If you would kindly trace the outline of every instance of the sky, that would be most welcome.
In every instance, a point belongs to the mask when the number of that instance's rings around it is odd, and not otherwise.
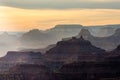
[[[43,30],[51,28],[58,24],[79,24],[87,26],[90,25],[97,25],[116,24],[120,24],[120,0],[23,0],[0,0],[0,30],[3,31],[26,31],[31,29],[36,28]]]

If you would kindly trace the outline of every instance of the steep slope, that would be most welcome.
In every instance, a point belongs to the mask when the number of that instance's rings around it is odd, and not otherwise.
[[[47,34],[37,29],[33,29],[35,30],[32,30],[24,34],[23,35],[21,38],[21,42],[23,46],[23,47],[27,48],[25,47],[30,48],[41,48],[46,46],[47,44],[48,46],[48,42],[49,44],[52,38],[53,37],[49,34]]]
[[[116,24],[112,25],[105,25],[91,26],[85,26],[88,27],[92,35],[96,36],[97,37],[105,37],[110,36],[114,34],[115,30],[120,28],[120,24]]]
[[[21,42],[23,46],[19,48],[26,49],[35,49],[47,47],[48,45],[57,43],[59,41],[64,38],[69,37],[71,37],[77,35],[81,30],[82,29],[86,28],[87,29],[91,32],[89,33],[93,35],[90,36],[98,37],[98,39],[102,37],[107,37],[113,35],[115,30],[119,28],[120,28],[120,26],[118,25],[107,25],[103,26],[105,25],[101,26],[85,26],[74,24],[73,25],[71,24],[66,25],[68,24],[64,25],[57,25],[53,28],[43,31],[37,30],[39,29],[34,29],[30,31],[25,33],[21,38]],[[112,48],[109,44],[108,46],[108,43],[105,44],[105,48],[104,45],[104,43],[102,43],[102,48],[104,48],[107,50],[107,49],[109,50],[115,48],[116,44],[110,44],[113,46]],[[96,45],[99,47],[101,47],[101,44]],[[93,42],[94,42],[94,39],[90,40]],[[97,42],[94,43],[96,44],[99,42],[95,43]]]
[[[82,25],[74,25],[70,24],[72,25],[56,25],[55,27],[48,30],[46,32],[52,35],[54,35],[54,37],[55,37],[57,41],[63,39],[61,38],[71,37],[77,35],[79,32],[83,27]]]
[[[48,61],[58,61],[70,63],[74,61],[89,61],[87,62],[92,61],[96,61],[102,59],[102,55],[105,51],[92,45],[89,41],[83,39],[83,37],[77,38],[73,37],[73,38],[69,40],[63,41],[58,42],[55,47],[46,52],[45,56]]]
[[[74,63],[64,65],[60,70],[59,75],[61,76],[58,76],[58,79],[61,78],[68,80],[119,80],[120,74],[119,75],[120,71],[120,67],[119,69],[120,65],[120,62],[113,62],[107,61],[109,62],[72,62]],[[56,75],[58,75],[57,73]]]
[[[77,33],[81,30],[82,26],[80,25],[58,25],[56,26],[54,27],[56,28],[52,28],[50,29],[45,31],[41,31],[37,29],[34,29],[24,34],[23,35],[21,38],[21,42],[23,46],[23,48],[27,48],[26,47],[31,49],[31,48],[35,49],[36,48],[41,48],[46,47],[51,44],[55,44],[55,43],[63,38],[67,37],[71,37],[77,34],[79,34]]]
[[[36,64],[40,65],[44,64],[44,58],[40,52],[23,52],[9,51],[6,56],[0,58],[0,71],[8,71],[9,69],[17,64]]]
[[[120,57],[120,44],[118,47],[113,50],[106,53],[105,56],[107,58],[116,58],[117,60],[117,57]]]
[[[112,35],[107,37],[96,37],[92,35],[91,34],[88,29],[82,29],[78,36],[76,37],[80,37],[81,35],[85,38],[84,39],[88,40],[94,45],[103,49],[110,50],[111,50],[117,47],[118,45],[119,43],[120,45],[120,39],[119,41],[120,37],[120,34],[119,36],[120,32],[120,29],[118,29],[114,32],[116,33]]]
[[[50,79],[51,77],[51,73],[52,73],[46,66],[42,65],[38,65],[34,64],[35,65],[31,64],[23,64],[21,65],[17,65],[13,67],[9,70],[9,73],[12,74],[14,73],[19,74],[19,73],[24,76],[24,79],[22,80],[52,80]]]
[[[1,58],[0,59],[1,62],[8,63],[21,64],[25,63],[30,64],[42,64],[43,62],[43,57],[41,53],[39,52],[19,52],[13,51],[9,51],[6,56],[5,56]]]

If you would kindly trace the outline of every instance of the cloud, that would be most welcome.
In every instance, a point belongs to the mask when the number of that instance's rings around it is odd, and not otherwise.
[[[118,4],[120,4],[120,0],[23,0],[25,1],[21,0],[2,0],[0,3],[1,6],[7,6],[20,8],[27,9],[64,9],[79,8],[96,9],[100,8],[98,9],[120,9],[120,5]]]
[[[1,11],[4,13],[2,14],[0,13],[0,30],[3,31],[26,31],[31,29],[36,28],[44,30],[53,27],[58,24],[81,24],[86,26],[87,25],[97,25],[114,24],[119,24],[120,22],[120,10],[116,9],[84,9],[74,9],[52,10],[43,10],[27,9],[23,9],[7,7],[0,7],[0,11]]]
[[[86,1],[97,2],[119,2],[120,0],[83,0]]]

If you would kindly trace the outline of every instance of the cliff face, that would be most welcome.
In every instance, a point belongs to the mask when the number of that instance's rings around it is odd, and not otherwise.
[[[112,51],[106,53],[105,55],[106,58],[110,58],[111,60],[112,58],[115,59],[115,58],[118,59],[120,57],[120,45]],[[117,61],[117,60],[116,60]],[[119,61],[119,60],[118,60]]]
[[[41,53],[39,52],[21,52],[13,51],[9,51],[6,56],[2,57],[0,60],[1,61],[5,62],[6,63],[16,63],[14,64],[21,63],[33,64],[42,64],[43,62],[43,57]],[[38,63],[38,62],[39,62],[40,63]]]
[[[21,40],[21,43],[22,43],[23,47],[25,47],[25,48],[33,48],[34,49],[34,48],[42,48],[49,44],[51,41],[50,41],[52,39],[52,36],[50,34],[45,33],[46,32],[40,31],[39,29],[35,29],[28,32],[27,32],[20,37]],[[49,39],[50,39],[50,40]]]
[[[60,70],[60,73],[55,75],[62,75],[58,78],[62,78],[61,77],[67,80],[119,80],[120,74],[119,75],[120,71],[120,68],[119,70],[120,64],[119,66],[120,62],[112,62],[108,61],[110,62],[96,62],[98,63],[94,62],[76,62],[69,64],[64,65]],[[104,79],[105,78],[107,79]]]
[[[63,65],[60,69],[58,74],[56,74],[58,79],[63,80],[59,78],[63,78],[67,80],[119,80],[120,78],[120,67],[119,69],[120,65],[120,46],[117,47],[117,48],[110,52],[105,53],[104,56],[104,60],[102,60],[98,62],[84,62],[76,61],[72,63],[66,64]]]
[[[61,61],[66,62],[70,63],[68,62],[79,61],[96,61],[103,58],[102,57],[101,55],[105,52],[105,51],[92,45],[89,41],[83,39],[83,37],[77,38],[73,37],[73,38],[69,40],[63,41],[58,42],[56,46],[48,51],[46,52],[45,56],[48,61]]]
[[[113,35],[105,37],[96,37],[92,35],[91,34],[88,29],[82,29],[78,35],[76,36],[79,37],[82,35],[83,36],[85,40],[89,40],[93,45],[101,48],[109,51],[114,49],[115,47],[116,49],[116,45],[117,47],[120,43],[120,39],[119,41],[120,37],[120,34],[119,36],[120,32],[120,29],[117,29]]]
[[[44,31],[41,31],[37,29],[34,29],[28,32],[27,32],[20,37],[22,45],[24,46],[22,47],[29,48],[42,48],[47,46],[51,44],[55,44],[55,43],[63,38],[68,37],[74,36],[78,34],[78,33],[82,28],[84,26],[80,25],[56,25],[55,27]]]
[[[20,38],[20,40],[22,44],[21,48],[30,49],[34,48],[33,49],[37,48],[36,49],[45,47],[51,44],[55,44],[55,43],[63,38],[70,37],[77,35],[79,33],[78,37],[79,36],[81,36],[81,33],[85,38],[86,39],[92,42],[92,44],[96,46],[107,50],[111,50],[115,48],[117,46],[118,46],[116,42],[116,41],[120,41],[118,40],[119,38],[117,37],[120,37],[119,34],[120,32],[119,27],[113,25],[109,26],[111,25],[105,26],[93,26],[93,27],[91,26],[87,27],[89,26],[84,27],[81,25],[57,25],[53,28],[49,29],[45,31],[41,31],[37,29],[34,29],[30,31],[23,34]],[[115,33],[115,31],[117,28],[118,30]],[[112,27],[113,26],[115,27]],[[112,42],[114,43],[111,43]]]
[[[107,80],[105,79],[119,80],[120,78],[120,46],[117,47],[117,48],[110,52],[105,52],[105,50],[99,48],[94,46],[87,40],[85,40],[82,36],[78,38],[74,37],[73,37],[70,39],[62,41],[60,41],[52,48],[46,52],[47,53],[42,55],[40,52],[13,52],[15,51],[8,52],[6,56],[0,59],[1,62],[6,62],[7,64],[12,63],[16,64],[9,67],[9,73],[1,74],[0,75],[0,79],[5,80],[9,79],[13,80]],[[43,64],[44,62],[43,55],[46,60],[47,64]],[[12,79],[11,79],[11,75],[14,78]],[[49,63],[50,60],[53,63]]]
[[[47,67],[43,65],[29,64],[19,64],[21,65],[17,65],[13,67],[8,71],[10,72],[5,72],[1,74],[0,75],[0,80],[51,80],[51,72]]]
[[[9,69],[17,64],[37,64],[41,65],[44,64],[44,60],[43,55],[39,52],[19,52],[11,51],[7,53],[7,55],[1,58],[0,59],[0,71],[8,71]]]

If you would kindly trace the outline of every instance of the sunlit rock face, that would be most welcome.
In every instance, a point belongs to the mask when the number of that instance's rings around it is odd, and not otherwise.
[[[77,38],[73,37],[73,38],[69,40],[63,41],[58,42],[55,47],[54,47],[48,51],[46,52],[45,57],[48,61],[59,61],[63,62],[70,63],[74,61],[88,61],[86,62],[92,61],[96,61],[102,59],[102,56],[101,56],[105,51],[102,49],[96,47],[92,45],[89,41],[85,40],[84,39],[83,37]]]

